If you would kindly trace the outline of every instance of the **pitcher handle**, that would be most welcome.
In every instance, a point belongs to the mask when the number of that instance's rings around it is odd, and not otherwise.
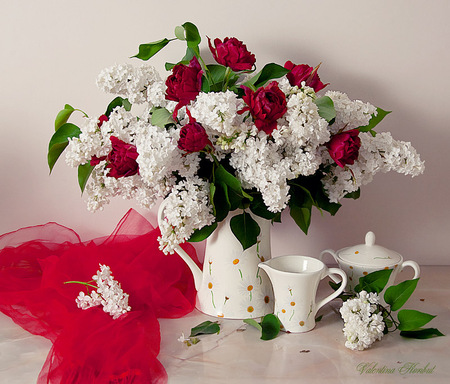
[[[338,258],[334,250],[330,249],[325,249],[327,250],[322,251],[319,256],[319,261],[320,259],[323,263],[324,262],[323,259],[324,257],[327,253],[331,255],[335,261],[335,262],[339,264],[338,262]],[[330,276],[331,279],[337,284],[341,282],[343,280],[340,280],[333,276]]]
[[[344,290],[347,284],[347,276],[344,271],[338,268],[329,268],[327,273],[323,277],[329,276],[334,280],[332,276],[331,275],[335,274],[340,275],[342,279],[342,283],[340,287],[334,292],[325,298],[319,301],[316,305],[315,315],[319,309],[325,305],[327,303],[339,296]]]
[[[409,260],[402,263],[401,270],[408,266],[412,267],[414,271],[414,275],[413,279],[415,279],[419,277],[420,273],[420,268],[418,264],[414,261]]]

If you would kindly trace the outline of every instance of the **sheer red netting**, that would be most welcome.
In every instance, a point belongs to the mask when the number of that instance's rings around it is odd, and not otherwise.
[[[157,358],[160,347],[159,317],[174,318],[183,316],[193,310],[195,301],[195,289],[190,271],[177,255],[164,255],[158,248],[159,229],[153,228],[148,221],[134,210],[130,210],[121,221],[111,236],[82,243],[76,232],[55,223],[21,229],[0,237],[0,310],[29,332],[50,339],[53,345],[39,376],[38,383],[78,384],[127,383],[140,384],[167,382],[167,374]],[[63,284],[68,281],[91,281],[99,268],[99,263],[110,266],[113,275],[128,295],[131,311],[115,320],[99,306],[85,310],[78,309],[74,298],[86,287],[78,284]],[[187,244],[182,246],[198,264],[194,248]]]

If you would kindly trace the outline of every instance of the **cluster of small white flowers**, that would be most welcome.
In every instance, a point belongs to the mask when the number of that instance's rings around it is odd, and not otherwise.
[[[120,64],[102,70],[97,79],[97,86],[102,90],[108,93],[112,93],[123,96],[133,103],[140,104],[148,101],[161,103],[164,99],[164,85],[158,73],[154,67],[147,64],[137,67],[127,64]]]
[[[109,314],[115,319],[131,310],[131,308],[128,304],[129,295],[123,292],[119,283],[115,280],[111,273],[110,267],[105,265],[100,264],[100,269],[92,278],[96,283],[98,288],[89,295],[87,295],[81,291],[76,299],[77,306],[82,309],[87,309],[95,306],[102,305],[105,312]]]
[[[208,183],[197,177],[193,177],[187,180],[179,182],[166,199],[166,204],[164,212],[165,220],[160,224],[161,236],[159,239],[161,249],[166,253],[173,253],[176,246],[190,238],[195,229],[200,229],[205,226],[210,225],[216,220],[212,212],[212,207],[209,202],[209,187]]]
[[[375,293],[368,293],[365,291],[361,291],[356,298],[345,301],[340,310],[341,315],[344,321],[344,326],[343,331],[346,338],[345,346],[350,349],[355,350],[363,350],[370,347],[372,343],[377,340],[381,340],[385,326],[381,313],[375,313],[377,309],[377,304],[379,304],[379,296]]]
[[[246,187],[256,187],[261,193],[267,207],[274,212],[279,212],[285,208],[289,199],[289,187],[286,182],[301,175],[307,176],[314,173],[319,167],[322,161],[322,156],[318,148],[329,140],[330,134],[327,128],[329,123],[319,116],[317,107],[314,103],[309,88],[301,89],[284,85],[283,89],[287,92],[287,111],[283,119],[279,120],[277,129],[273,131],[271,137],[264,133],[252,131],[253,134],[239,135],[235,138],[244,138],[242,142],[234,146],[235,150],[231,155],[230,163],[236,170],[237,175]]]
[[[347,194],[355,191],[363,185],[370,183],[376,173],[394,171],[405,175],[418,176],[424,172],[424,163],[415,149],[409,142],[399,141],[392,138],[391,134],[387,132],[379,133],[374,137],[369,133],[360,133],[361,145],[358,158],[353,165],[348,165],[343,168],[335,166],[322,180],[324,187],[328,194],[330,201],[337,202]],[[327,151],[323,151],[324,162],[331,164],[332,161]]]
[[[127,177],[117,178],[108,176],[109,169],[104,167],[104,161],[95,167],[85,188],[85,194],[87,198],[87,206],[88,210],[93,212],[99,210],[103,210],[104,206],[108,204],[113,197],[120,196],[124,199],[136,199],[140,205],[146,208],[150,208],[159,196],[154,196],[153,191],[146,186],[139,175],[135,175]]]
[[[236,113],[239,110],[243,108],[243,101],[237,97],[237,95],[233,92],[228,90],[225,92],[200,93],[190,109],[192,116],[201,123],[204,128],[211,133],[214,134],[224,135],[230,137],[235,134],[236,130],[240,125],[242,121],[242,117]]]
[[[336,115],[335,122],[330,127],[331,132],[334,134],[343,129],[348,130],[368,125],[369,122],[373,114],[377,115],[377,108],[369,103],[365,103],[359,100],[350,100],[346,93],[335,91],[327,91],[325,95],[331,98],[334,104],[334,107],[336,111]]]

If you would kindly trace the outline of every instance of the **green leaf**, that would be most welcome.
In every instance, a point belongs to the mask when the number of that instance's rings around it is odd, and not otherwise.
[[[273,339],[277,336],[280,331],[281,323],[277,316],[273,314],[268,314],[263,317],[261,322],[262,332],[261,339],[264,340],[269,340]]]
[[[60,127],[66,123],[71,115],[75,110],[73,107],[68,104],[66,104],[63,110],[62,110],[58,113],[56,118],[55,121],[55,131],[57,131]]]
[[[396,311],[400,309],[406,302],[414,291],[417,285],[419,278],[411,280],[407,280],[395,286],[391,286],[386,290],[384,294],[384,298],[385,302],[391,306],[391,311]]]
[[[185,33],[185,29],[181,26],[176,26],[174,32],[177,39],[184,41],[186,40]]]
[[[69,141],[68,139],[73,137],[77,137],[81,134],[81,130],[75,125],[70,123],[65,123],[55,132],[51,139],[49,143],[48,152],[48,164],[51,172],[56,162],[61,154],[67,146]]]
[[[359,189],[353,192],[348,193],[343,197],[346,198],[351,198],[355,200],[359,198],[360,196],[360,188],[357,188]]]
[[[437,329],[435,328],[425,328],[427,329],[422,329],[411,331],[402,331],[401,330],[400,335],[404,337],[418,339],[427,339],[435,337],[446,336]]]
[[[311,213],[313,202],[312,196],[309,191],[305,188],[299,185],[292,185],[291,190],[291,198],[289,202],[289,211],[290,215],[294,220],[295,222],[305,234],[307,234],[311,221]]]
[[[323,315],[318,316],[316,319],[315,317],[315,321],[316,323],[321,321],[323,317]]]
[[[250,204],[250,208],[251,212],[258,216],[268,220],[273,220],[277,214],[273,212],[269,211],[263,200],[262,196],[259,192],[255,194],[250,195],[254,198],[253,199]]]
[[[259,323],[255,320],[251,318],[247,319],[244,319],[243,322],[250,325],[254,327],[260,331],[262,331],[262,327],[260,323]]]
[[[380,293],[385,287],[387,283],[392,272],[392,268],[388,270],[381,270],[370,273],[364,276],[359,279],[359,284],[355,288],[355,292],[359,292],[363,291]]]
[[[242,245],[244,250],[245,250],[257,243],[257,238],[260,233],[260,228],[256,221],[252,218],[250,214],[246,212],[242,213],[231,218],[230,222],[230,226],[233,233]]]
[[[262,70],[249,80],[243,84],[253,89],[256,89],[262,86],[270,80],[274,79],[279,78],[287,74],[289,70],[277,64],[273,63],[269,63],[264,66]]]
[[[204,334],[212,334],[219,333],[220,329],[220,327],[217,322],[206,321],[202,323],[191,329],[191,333],[189,337],[193,337]]]
[[[318,108],[318,114],[329,123],[336,117],[336,111],[334,107],[334,104],[331,98],[327,96],[323,96],[323,97],[318,98],[314,101]]]
[[[199,45],[201,41],[201,37],[197,28],[194,24],[190,22],[185,22],[182,26],[185,30],[185,34],[187,45],[190,48],[197,54],[195,55],[199,55],[199,50],[198,45]]]
[[[377,108],[377,115],[373,114],[371,119],[370,120],[368,125],[360,127],[357,129],[361,132],[370,132],[374,137],[376,134],[376,132],[372,130],[392,111],[386,111],[380,108]]]
[[[250,202],[253,198],[243,190],[240,181],[234,176],[229,172],[220,164],[216,169],[214,173],[214,178],[215,176],[216,181],[224,183],[234,191],[238,193],[241,196],[250,200]]]
[[[409,310],[405,309],[398,312],[398,317],[399,323],[398,329],[402,331],[414,331],[418,330],[423,326],[436,317],[436,316],[414,310]]]
[[[191,242],[199,242],[204,240],[210,236],[214,231],[217,227],[217,222],[215,222],[209,226],[205,226],[200,229],[196,229],[189,239],[188,241]]]
[[[228,195],[228,188],[225,183],[220,182],[215,184],[215,190],[214,195],[212,200],[215,211],[216,221],[220,222],[225,219],[228,215],[229,211],[231,210],[231,206]]]
[[[95,166],[92,166],[88,163],[81,165],[78,168],[78,182],[82,193],[83,193],[86,186],[88,180]]]
[[[152,57],[162,49],[171,41],[166,38],[160,40],[146,44],[141,44],[139,47],[139,53],[132,57],[138,58],[145,61],[150,59]]]
[[[153,107],[151,111],[151,124],[158,127],[163,128],[170,124],[175,124],[175,121],[174,121],[171,113],[165,108],[157,107]]]
[[[108,118],[116,106],[117,107],[121,107],[123,106],[126,111],[130,111],[131,109],[131,104],[128,100],[121,97],[117,97],[111,101],[106,110],[105,114]]]

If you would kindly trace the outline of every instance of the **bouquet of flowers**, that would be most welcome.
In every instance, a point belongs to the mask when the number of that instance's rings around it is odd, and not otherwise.
[[[389,112],[358,100],[351,100],[345,93],[330,90],[320,94],[327,85],[320,80],[317,67],[287,61],[283,66],[270,62],[257,73],[255,67],[256,59],[244,43],[235,38],[208,39],[208,46],[216,63],[206,65],[200,53],[201,37],[195,24],[187,22],[175,28],[175,37],[140,45],[136,58],[147,61],[172,41],[183,41],[187,44],[186,55],[177,63],[165,63],[168,76],[164,81],[152,65],[116,65],[102,71],[96,80],[100,90],[117,95],[102,116],[88,117],[86,113],[80,126],[68,122],[71,115],[78,110],[67,104],[55,120],[55,132],[49,144],[48,161],[51,170],[64,150],[67,164],[78,168],[79,185],[86,195],[88,210],[102,209],[114,195],[135,199],[144,207],[151,208],[159,198],[166,198],[166,221],[161,230],[160,248],[171,253],[176,245],[187,240],[198,241],[207,238],[231,210],[242,209],[242,213],[234,217],[230,227],[245,249],[255,243],[260,228],[247,211],[271,221],[280,221],[281,212],[287,208],[295,222],[306,234],[310,223],[312,206],[334,215],[339,210],[341,198],[357,198],[361,186],[370,182],[377,172],[395,171],[415,176],[423,172],[424,164],[410,143],[395,140],[389,132],[377,133],[373,129]],[[136,112],[131,111],[132,106],[141,105]]]

